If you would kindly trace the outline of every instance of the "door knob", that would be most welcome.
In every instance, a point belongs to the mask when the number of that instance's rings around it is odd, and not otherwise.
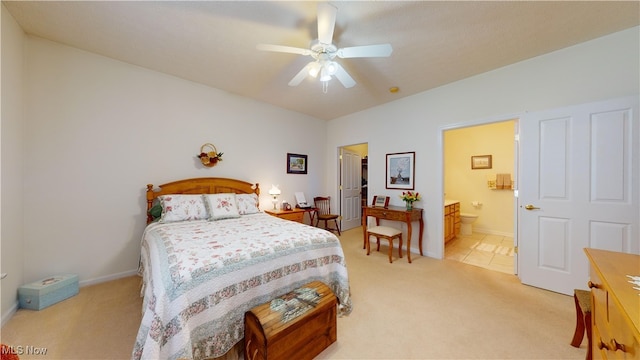
[[[525,209],[528,210],[540,209],[539,207],[535,207],[534,205],[529,204],[525,206]]]

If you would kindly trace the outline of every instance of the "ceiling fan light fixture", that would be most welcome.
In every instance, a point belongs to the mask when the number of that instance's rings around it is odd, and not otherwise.
[[[335,74],[337,70],[337,66],[336,66],[335,62],[331,61],[332,62],[328,62],[325,66],[329,75],[333,75]]]
[[[286,46],[261,44],[256,47],[260,50],[297,54],[314,58],[289,81],[288,86],[297,86],[309,75],[315,78],[319,77],[324,93],[326,93],[329,81],[334,77],[346,88],[350,88],[356,85],[355,81],[345,70],[340,63],[333,61],[335,57],[344,58],[389,57],[393,50],[390,44],[381,44],[338,48],[333,42],[333,38],[336,21],[337,8],[333,5],[319,1],[317,18],[318,38],[312,42],[308,49]]]
[[[319,62],[315,62],[311,64],[309,70],[309,75],[315,78],[317,77],[322,67],[320,63]]]
[[[321,72],[321,74],[320,81],[325,82],[329,82],[327,81],[331,80],[331,75],[329,72],[329,71],[326,66],[323,66]]]

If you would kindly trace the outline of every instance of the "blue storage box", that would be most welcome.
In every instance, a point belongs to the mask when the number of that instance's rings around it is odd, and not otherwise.
[[[19,304],[21,308],[36,310],[40,310],[78,294],[79,290],[78,275],[72,274],[54,276],[21,286],[18,290],[19,300]]]

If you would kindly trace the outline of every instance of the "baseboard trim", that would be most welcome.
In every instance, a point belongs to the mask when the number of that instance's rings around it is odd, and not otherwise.
[[[79,284],[80,287],[94,285],[118,279],[135,275],[138,273],[137,269],[135,270],[131,270],[119,273],[91,279],[80,281]]]
[[[18,310],[19,302],[17,301],[15,301],[11,308],[4,314],[2,315],[1,320],[1,326],[4,326],[13,316],[17,311]]]
[[[505,232],[488,229],[480,227],[474,226],[473,228],[473,232],[481,233],[489,235],[495,235],[509,237],[513,238],[515,234],[509,232]]]

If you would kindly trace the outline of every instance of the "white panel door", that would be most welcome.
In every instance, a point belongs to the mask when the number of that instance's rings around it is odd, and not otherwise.
[[[518,203],[518,273],[523,283],[561,293],[572,294],[574,288],[586,288],[589,275],[588,264],[583,248],[588,247],[631,253],[640,253],[640,242],[638,228],[640,221],[639,173],[638,98],[625,98],[547,111],[526,114],[520,121],[520,183]]]
[[[360,154],[343,148],[341,151],[341,183],[342,187],[341,212],[342,217],[341,224],[341,228],[343,231],[361,226],[361,210],[362,212],[361,197],[362,169]]]

